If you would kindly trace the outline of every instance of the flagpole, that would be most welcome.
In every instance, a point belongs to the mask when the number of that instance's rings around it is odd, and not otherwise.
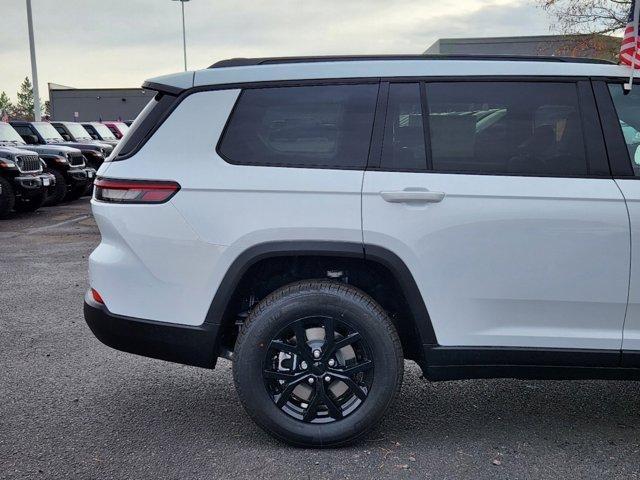
[[[626,84],[624,84],[624,90],[628,92],[632,91],[635,71],[636,65],[636,59],[638,52],[638,35],[640,15],[640,1],[636,0],[634,3],[633,21],[634,29],[634,45],[629,82]]]

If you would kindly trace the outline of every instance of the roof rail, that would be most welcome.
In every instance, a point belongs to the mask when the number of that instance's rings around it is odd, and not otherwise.
[[[376,55],[314,56],[282,57],[244,58],[235,58],[222,60],[213,64],[208,68],[217,68],[279,64],[333,62],[362,61],[415,60],[453,60],[516,61],[547,62],[582,63],[597,64],[615,64],[607,60],[579,57],[547,56],[489,55],[453,54],[423,54],[421,55]]]

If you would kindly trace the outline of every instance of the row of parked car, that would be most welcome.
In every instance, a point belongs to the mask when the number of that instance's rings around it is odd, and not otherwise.
[[[63,201],[74,200],[92,192],[94,178],[97,170],[102,163],[129,128],[125,122],[89,122],[85,123],[52,121],[48,122],[13,121],[0,123],[0,218],[5,217],[13,210],[20,212],[30,212],[36,210],[43,205],[54,205]]]

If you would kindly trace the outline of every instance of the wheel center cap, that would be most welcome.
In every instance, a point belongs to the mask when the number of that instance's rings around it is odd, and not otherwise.
[[[323,375],[325,371],[325,367],[323,363],[321,362],[314,362],[311,368],[313,373],[316,375]]]

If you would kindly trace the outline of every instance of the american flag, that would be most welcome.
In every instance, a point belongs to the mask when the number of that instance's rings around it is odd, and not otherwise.
[[[620,64],[629,66],[635,68],[640,68],[640,53],[639,49],[640,43],[640,39],[638,36],[638,17],[635,6],[636,6],[636,0],[632,0],[627,26],[626,26],[620,52]]]

